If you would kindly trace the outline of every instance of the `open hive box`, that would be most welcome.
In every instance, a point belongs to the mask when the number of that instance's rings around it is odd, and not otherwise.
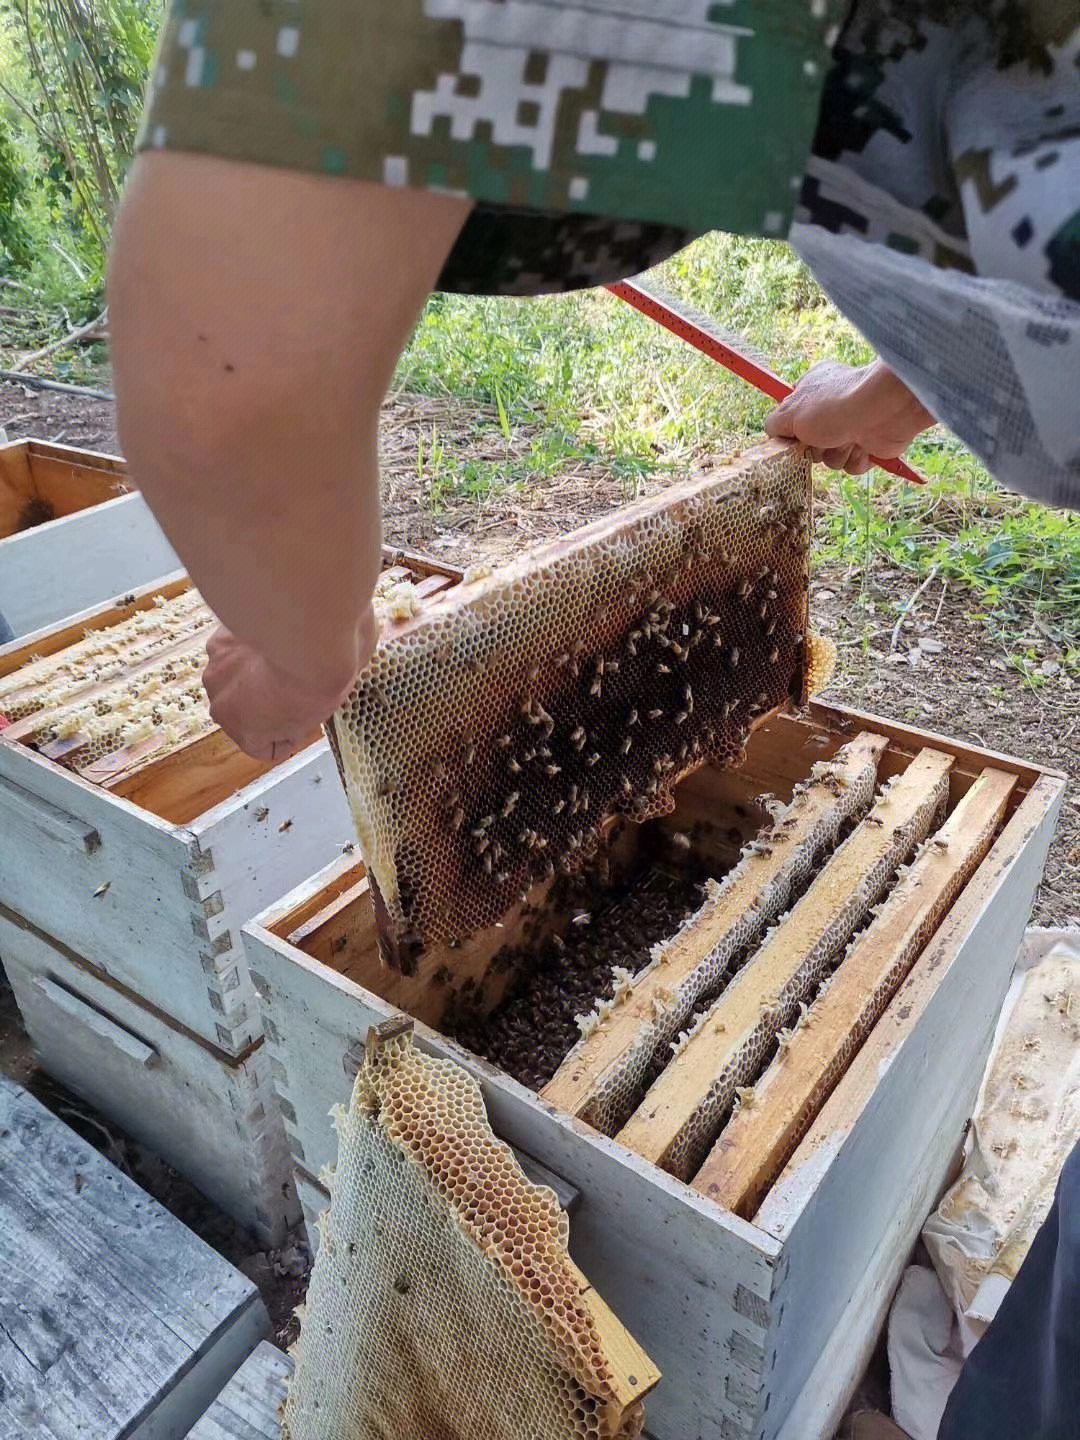
[[[179,561],[141,496],[128,483],[123,459],[32,439],[0,444],[0,610],[16,636],[26,635],[115,595],[178,569]]]
[[[338,1146],[327,1113],[348,1098],[370,1027],[412,1016],[422,1050],[454,1061],[478,1079],[496,1135],[557,1177],[572,1207],[571,1256],[664,1375],[649,1403],[648,1429],[658,1440],[826,1437],[861,1372],[912,1242],[955,1157],[1044,860],[1064,782],[1027,764],[829,705],[783,706],[789,685],[798,700],[803,659],[798,574],[750,554],[748,574],[721,537],[672,552],[663,581],[626,589],[631,618],[604,637],[613,602],[574,590],[567,623],[587,637],[549,662],[527,636],[507,644],[507,626],[527,627],[534,581],[566,559],[560,546],[472,592],[454,591],[401,632],[420,660],[383,651],[335,722],[342,767],[355,787],[369,873],[356,857],[343,857],[243,928],[252,981],[263,1002],[273,1074],[309,1227],[326,1205]],[[729,496],[705,488],[682,492],[662,518],[662,536],[694,534],[697,501],[742,507],[753,479],[801,482],[775,448],[748,461]],[[657,507],[583,533],[574,555],[604,554],[602,566],[568,565],[604,585]],[[621,745],[638,731],[646,703],[668,727],[619,807]],[[432,660],[444,666],[437,722],[426,711],[406,736],[393,707]],[[749,661],[757,668],[736,728],[723,727],[736,705]],[[703,579],[689,599],[680,588],[700,553]],[[773,694],[757,689],[787,643]],[[722,658],[694,672],[695,656],[714,642]],[[417,768],[417,731],[426,731],[431,763]],[[478,685],[490,718],[461,696]],[[748,544],[791,545],[790,530]],[[669,713],[656,701],[678,678]],[[751,515],[737,522],[755,538],[762,528]]]
[[[456,1060],[479,1080],[496,1133],[559,1177],[573,1198],[571,1248],[574,1258],[664,1374],[649,1404],[648,1430],[660,1440],[783,1435],[788,1440],[826,1436],[861,1373],[903,1265],[958,1150],[1050,839],[1064,781],[1027,765],[841,708],[813,703],[806,714],[776,716],[753,735],[741,770],[703,770],[680,783],[674,812],[612,838],[608,877],[568,891],[536,915],[517,913],[458,949],[426,952],[408,977],[380,961],[374,911],[363,867],[346,856],[245,927],[245,948],[264,1005],[272,1067],[309,1228],[327,1202],[325,1169],[336,1161],[336,1140],[327,1112],[347,1099],[368,1028],[402,1011],[417,1018],[421,1048]],[[927,868],[900,878],[902,909],[881,912],[885,927],[861,932],[849,956],[862,970],[853,989],[837,975],[819,999],[811,983],[803,1028],[765,1044],[740,1077],[744,1104],[727,1124],[714,1112],[681,1180],[669,1173],[673,1116],[690,1118],[719,1045],[708,1042],[685,1087],[662,1088],[674,1065],[651,1067],[636,1110],[611,1137],[571,1113],[592,1093],[573,1058],[559,1067],[579,1033],[573,1020],[616,992],[612,961],[631,974],[654,964],[658,941],[701,962],[716,950],[715,899],[699,882],[730,873],[744,847],[774,825],[761,797],[787,804],[820,764],[858,736],[879,737],[878,780],[910,773],[925,797],[945,770],[947,851],[929,842]],[[807,1063],[799,1042],[811,1042],[809,1074],[823,1073],[814,1116],[790,1131],[743,1132],[751,1119],[794,1115],[782,1097],[787,1065]],[[929,936],[923,902],[931,892],[937,930]],[[858,1021],[875,987],[877,1022]],[[864,821],[847,843],[883,829]],[[940,811],[932,799],[931,835],[941,836]],[[787,928],[788,957],[806,950]],[[629,999],[611,1009],[613,1020],[631,1012]],[[977,806],[958,808],[978,784]],[[979,779],[987,767],[1012,781]],[[856,931],[870,914],[848,912]],[[795,1026],[785,1014],[772,1032]]]
[[[223,1207],[273,1241],[297,1215],[284,1142],[266,1069],[261,1022],[240,945],[239,926],[260,908],[353,844],[353,828],[328,746],[320,736],[294,757],[275,765],[246,758],[210,721],[200,675],[213,618],[181,574],[0,649],[0,953],[26,1024],[48,1070],[173,1164]],[[459,576],[418,558],[386,552],[383,583],[411,579],[424,594],[453,584]]]

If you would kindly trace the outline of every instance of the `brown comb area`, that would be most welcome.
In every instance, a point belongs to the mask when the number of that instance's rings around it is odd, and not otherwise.
[[[510,1150],[492,1134],[478,1083],[456,1065],[421,1054],[404,1033],[383,1040],[374,1032],[348,1108],[338,1117],[340,1152],[295,1353],[297,1366],[282,1420],[285,1440],[346,1440],[346,1436],[419,1440],[634,1440],[644,1428],[644,1397],[658,1382],[659,1372],[568,1257],[569,1223],[553,1192],[530,1183]]]
[[[769,441],[693,481],[672,488],[460,588],[384,633],[374,657],[333,722],[333,736],[369,875],[388,959],[407,970],[418,951],[434,943],[454,943],[495,921],[533,885],[576,870],[596,848],[608,820],[619,813],[639,822],[671,810],[673,785],[703,763],[736,764],[752,726],[806,689],[810,465],[788,444]]]
[[[15,528],[16,532],[21,532],[56,519],[56,509],[46,500],[40,497],[34,496],[26,501],[19,514]]]

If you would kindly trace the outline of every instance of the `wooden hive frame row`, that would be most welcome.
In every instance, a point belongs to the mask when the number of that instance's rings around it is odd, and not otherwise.
[[[754,1088],[753,1104],[743,1106],[731,1119],[693,1181],[694,1188],[745,1218],[755,1214],[768,1188],[790,1158],[857,1049],[884,1010],[956,898],[985,857],[1004,818],[1017,779],[1006,772],[987,767],[960,801],[953,813],[900,880],[870,926],[854,940],[840,964]]]
[[[871,812],[825,864],[810,887],[751,956],[687,1035],[618,1138],[628,1147],[685,1180],[694,1177],[734,1102],[753,1103],[753,1087],[771,1050],[827,976],[836,957],[890,884],[899,867],[927,836],[944,809],[952,758],[939,752],[925,749],[887,786]]]
[[[571,1053],[541,1094],[550,1104],[598,1123],[623,1144],[748,1218],[831,1092],[845,1066],[906,975],[959,891],[987,852],[1004,815],[1016,777],[987,768],[943,826],[953,757],[926,747],[888,782],[872,809],[755,949],[745,942],[763,929],[762,894],[792,853],[780,843],[810,829],[823,803],[824,776],[780,815],[763,842],[751,842],[729,885],[700,910],[633,982],[617,988],[594,1031]],[[709,1005],[702,1005],[689,1029],[671,1047],[672,1057],[619,1129],[618,1110],[598,1104],[635,1050],[656,1062],[658,1037],[671,1032],[656,1023],[679,981],[719,954],[729,962],[750,951],[739,969]],[[831,783],[869,757],[875,770],[885,737],[863,734],[843,748],[827,774]],[[883,911],[864,928],[889,890]],[[893,883],[918,850],[914,863]]]
[[[211,717],[201,675],[216,617],[184,576],[126,598],[91,629],[62,631],[46,653],[26,655],[26,645],[20,645],[9,669],[0,656],[0,720],[9,722],[0,730],[6,741],[24,744],[102,788],[130,796],[146,770],[167,760],[180,763],[191,745],[228,748]],[[385,549],[376,596],[406,592],[421,600],[457,583],[458,575],[402,550]]]
[[[796,899],[816,865],[834,846],[843,823],[866,812],[872,799],[885,737],[862,734],[846,746],[832,764],[820,764],[767,831],[744,849],[741,859],[688,923],[658,949],[648,967],[636,976],[615,1007],[601,1019],[597,1013],[586,1020],[587,1034],[567,1057],[543,1093],[549,1102],[611,1134],[627,1120],[634,1107],[629,1098],[663,1045],[675,1040],[703,998],[718,993],[731,968]]]

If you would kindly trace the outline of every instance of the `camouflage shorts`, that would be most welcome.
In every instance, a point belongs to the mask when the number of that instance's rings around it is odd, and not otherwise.
[[[788,229],[813,135],[828,56],[848,0],[320,0],[172,0],[157,57],[140,144],[467,195],[477,204],[440,281],[445,290],[527,292],[592,284],[646,267],[710,228],[782,236]]]

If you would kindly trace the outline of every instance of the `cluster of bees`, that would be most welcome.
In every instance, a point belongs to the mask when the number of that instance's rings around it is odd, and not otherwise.
[[[770,450],[680,485],[516,560],[491,576],[480,573],[418,613],[399,595],[401,622],[385,627],[379,645],[333,724],[333,739],[368,869],[384,955],[403,971],[431,944],[452,945],[501,921],[516,902],[561,874],[574,874],[603,847],[610,825],[620,817],[639,823],[671,811],[678,781],[702,765],[737,765],[756,721],[804,692],[815,643],[806,635],[809,541],[809,468],[798,453]]]
[[[58,752],[55,757],[80,769],[99,758],[156,738],[164,751],[212,728],[201,676],[212,618],[197,592],[188,589],[175,597],[156,596],[154,608],[142,610],[110,627],[88,631],[82,639],[51,656],[37,657],[0,681],[0,710],[10,722],[35,716],[34,747]]]
[[[682,867],[645,860],[610,883],[607,871],[594,864],[586,876],[575,877],[558,901],[560,908],[574,897],[583,908],[574,909],[564,934],[550,933],[538,942],[505,952],[519,974],[504,999],[488,1014],[483,989],[467,982],[452,1000],[439,1028],[534,1090],[540,1090],[590,1023],[589,1007],[607,1012],[629,992],[633,976],[647,960],[652,946],[677,931],[683,920],[701,906],[706,870],[696,862]]]
[[[435,761],[437,778],[447,778],[441,811],[446,830],[462,842],[474,872],[502,889],[527,893],[531,886],[574,871],[597,850],[605,818],[620,813],[638,822],[669,810],[671,782],[705,759],[725,764],[739,763],[743,739],[752,722],[785,700],[804,638],[777,604],[779,576],[765,567],[726,595],[700,596],[679,605],[654,588],[644,596],[645,610],[618,643],[590,655],[582,640],[530,670],[528,687],[484,758],[472,733],[463,735],[453,768],[460,781],[454,784],[443,761]],[[473,781],[469,797],[459,779],[464,775]]]
[[[76,704],[53,712],[47,726],[37,732],[36,742],[39,746],[51,740],[80,740],[80,765],[158,736],[166,748],[212,729],[207,699],[200,676],[205,662],[205,651],[201,649],[169,660],[87,704]]]

